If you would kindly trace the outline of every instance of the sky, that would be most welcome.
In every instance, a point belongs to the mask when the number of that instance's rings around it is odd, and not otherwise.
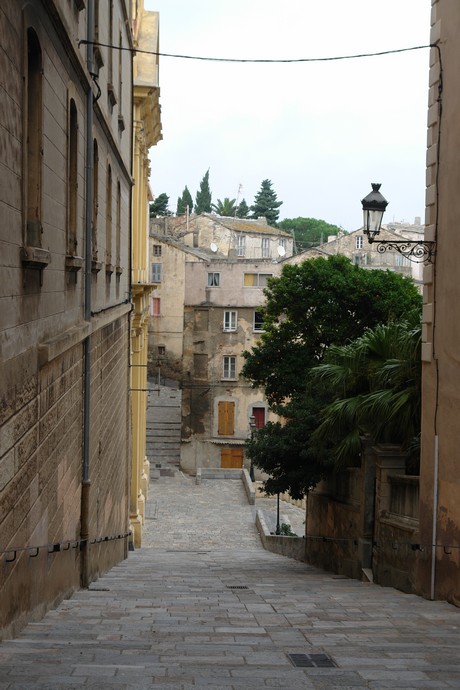
[[[177,201],[186,184],[194,200],[202,178],[208,169],[213,204],[225,197],[244,199],[250,207],[264,179],[269,179],[281,204],[279,220],[301,216],[319,218],[352,231],[362,226],[361,199],[371,191],[371,182],[381,182],[381,191],[389,203],[384,220],[413,222],[416,216],[424,217],[429,48],[382,56],[334,61],[275,64],[227,63],[160,56],[160,97],[163,140],[151,149],[151,186],[155,197],[164,192],[170,197],[169,210],[176,211]],[[344,56],[424,46],[429,43],[431,0],[256,0],[144,0],[146,9],[160,12],[160,53],[210,57],[271,60]]]

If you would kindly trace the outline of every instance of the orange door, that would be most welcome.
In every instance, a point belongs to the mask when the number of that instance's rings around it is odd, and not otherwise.
[[[221,468],[225,468],[240,469],[243,467],[243,448],[223,448],[221,451]]]

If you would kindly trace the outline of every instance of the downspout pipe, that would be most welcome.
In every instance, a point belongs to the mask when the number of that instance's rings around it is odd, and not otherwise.
[[[82,542],[81,555],[81,585],[86,588],[90,582],[89,571],[89,532],[90,478],[90,401],[91,339],[89,334],[84,340],[83,346],[83,457],[81,503],[81,527],[80,534]],[[92,240],[93,180],[94,176],[93,143],[93,94],[91,81],[88,86],[86,97],[86,148],[85,213],[85,273],[84,296],[84,318],[86,322],[91,322]],[[86,58],[87,68],[90,75],[93,71],[94,9],[93,0],[87,0],[87,51]]]
[[[430,596],[431,600],[435,600],[436,578],[436,556],[437,548],[436,544],[437,540],[437,524],[438,502],[438,479],[439,457],[439,443],[438,436],[436,433],[435,437],[433,481],[433,504],[432,537],[431,562],[431,587]]]

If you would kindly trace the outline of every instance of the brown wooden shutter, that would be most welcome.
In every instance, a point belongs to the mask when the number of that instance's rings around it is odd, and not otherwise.
[[[218,406],[218,435],[234,435],[234,413],[235,403],[226,401],[219,401]]]

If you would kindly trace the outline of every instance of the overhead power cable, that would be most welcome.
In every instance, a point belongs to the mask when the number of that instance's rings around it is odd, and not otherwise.
[[[430,44],[404,48],[382,51],[371,53],[364,53],[349,55],[319,57],[303,58],[270,59],[209,57],[183,54],[177,54],[143,50],[136,48],[125,47],[80,39],[77,46],[92,44],[97,47],[103,47],[118,50],[163,57],[192,60],[220,62],[241,63],[298,63],[321,62],[347,60],[381,56],[419,50],[434,47]]]

